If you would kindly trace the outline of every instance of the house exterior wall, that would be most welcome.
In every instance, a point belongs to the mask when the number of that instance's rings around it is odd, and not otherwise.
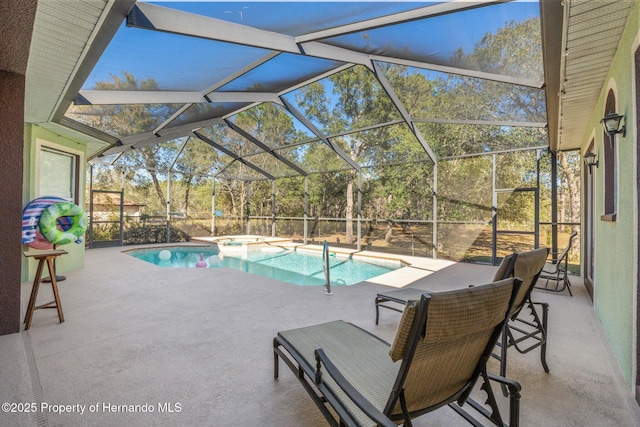
[[[20,235],[21,225],[21,199],[23,167],[23,144],[24,98],[25,94],[26,74],[32,30],[37,4],[37,0],[25,0],[18,2],[0,2],[0,80],[0,145],[0,180],[2,187],[0,194],[0,228],[3,234],[3,241],[0,247],[0,321],[0,335],[12,334],[20,331],[21,255]]]
[[[585,135],[581,145],[583,155],[588,148],[591,138],[595,134],[595,152],[599,155],[600,166],[594,169],[595,177],[595,210],[594,214],[595,230],[594,307],[622,372],[630,387],[635,387],[635,341],[637,270],[637,248],[638,237],[636,203],[636,174],[637,142],[635,93],[634,80],[635,66],[634,53],[638,46],[636,41],[640,28],[638,3],[636,2],[610,69],[605,85],[601,90],[596,108],[585,128]],[[605,103],[610,89],[615,93],[617,113],[625,116],[626,136],[616,135],[617,179],[618,186],[616,216],[615,222],[600,219],[604,213],[604,177],[603,144],[609,144],[608,137],[603,133],[600,121],[605,114]]]
[[[2,272],[0,276],[0,336],[20,331],[20,266],[22,255],[20,251],[21,208],[20,203],[21,179],[23,168],[21,159],[23,151],[20,142],[22,135],[22,124],[24,112],[21,103],[9,101],[15,99],[23,99],[25,90],[25,77],[21,74],[0,70],[0,97],[3,101],[0,106],[0,182],[2,182],[2,191],[0,191],[0,228],[4,234],[3,242],[0,246],[0,268]]]
[[[62,150],[67,150],[80,155],[78,166],[79,170],[78,183],[78,206],[85,206],[86,170],[86,144],[72,140],[53,133],[34,124],[25,124],[24,139],[23,207],[27,205],[31,200],[42,195],[37,193],[37,175],[36,166],[37,151],[41,144]],[[59,248],[66,250],[69,254],[56,258],[56,271],[60,274],[84,267],[85,245],[72,243]],[[38,263],[32,259],[27,259],[23,257],[22,262],[21,278],[23,282],[33,280]],[[24,250],[28,250],[28,246],[23,246]]]

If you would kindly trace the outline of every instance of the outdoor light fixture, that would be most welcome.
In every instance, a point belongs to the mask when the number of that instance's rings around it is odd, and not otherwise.
[[[586,153],[583,157],[584,163],[588,166],[590,175],[592,173],[592,169],[594,166],[598,168],[599,162],[596,155],[594,152],[588,152],[590,153]]]
[[[605,132],[608,134],[609,138],[610,146],[612,147],[614,142],[615,134],[622,133],[623,137],[626,136],[626,126],[624,125],[620,128],[621,121],[625,117],[612,112],[606,115],[601,121]]]

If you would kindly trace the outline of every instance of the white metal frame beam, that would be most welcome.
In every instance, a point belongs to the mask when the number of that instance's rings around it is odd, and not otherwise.
[[[413,122],[423,121],[412,119],[382,73],[376,61],[396,64],[536,88],[540,88],[542,83],[528,79],[523,79],[441,65],[352,51],[322,43],[318,40],[373,29],[508,1],[504,0],[473,1],[454,0],[394,14],[294,37],[213,18],[146,3],[137,3],[127,16],[127,26],[244,45],[271,50],[258,60],[201,92],[193,91],[81,91],[78,97],[78,103],[100,104],[157,104],[172,103],[185,104],[180,110],[151,132],[123,138],[120,146],[110,148],[103,154],[110,154],[166,141],[187,135],[193,131],[212,124],[222,123],[229,117],[263,102],[275,102],[281,104],[353,168],[359,170],[359,165],[325,136],[308,120],[282,97],[283,94],[356,64],[363,65],[374,71],[391,99],[414,134],[434,162],[438,159]],[[342,66],[277,93],[245,92],[215,92],[222,86],[275,57],[282,52],[305,55],[343,62]],[[173,127],[168,126],[193,104],[207,102],[236,102],[248,104],[221,117]]]
[[[369,29],[387,26],[410,21],[471,9],[496,3],[503,3],[510,0],[503,0],[493,1],[483,0],[479,1],[457,0],[449,1],[380,17],[315,32],[296,37],[297,43],[304,43],[366,30]]]
[[[225,118],[225,123],[234,131],[261,149],[266,153],[270,155],[283,163],[290,168],[294,170],[303,176],[307,176],[308,173],[297,165],[287,159],[253,136],[229,120]]]
[[[269,179],[275,180],[275,177],[252,163],[247,161],[237,154],[212,140],[201,134],[196,131],[195,130],[192,134],[199,139],[216,149],[233,158],[234,160],[239,162],[259,173]],[[232,162],[226,166],[222,170],[218,172],[218,174],[231,165],[234,162]]]
[[[512,77],[417,61],[411,61],[385,56],[367,54],[337,47],[315,41],[325,32],[318,32],[296,37],[289,36],[269,31],[260,30],[252,27],[145,3],[137,3],[128,17],[127,25],[138,28],[172,33],[232,43],[284,52],[304,55],[368,66],[371,59],[392,63],[492,80],[538,88],[543,84],[538,81]],[[421,19],[436,15],[500,3],[505,1],[488,1],[468,2],[456,0],[454,1],[360,22],[327,31],[325,37],[329,37],[372,28],[392,25],[408,21]]]
[[[412,119],[409,113],[404,106],[391,86],[383,72],[375,62],[372,62],[375,76],[393,103],[396,107],[407,124],[416,138],[430,157],[433,163],[437,163],[437,156],[424,138],[419,130],[414,124]]]
[[[294,107],[294,106],[284,99],[282,99],[284,105],[287,110],[299,120],[321,140],[354,169],[359,172],[361,168],[356,162],[339,147],[332,142],[310,121]]]
[[[257,92],[211,92],[207,95],[193,91],[139,91],[109,90],[82,90],[76,98],[75,105],[104,105],[127,104],[174,104],[215,103],[236,102],[240,103],[255,102],[277,102],[277,94],[273,93]]]

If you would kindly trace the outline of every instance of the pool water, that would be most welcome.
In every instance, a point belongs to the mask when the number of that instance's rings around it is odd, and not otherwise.
[[[292,249],[282,249],[254,250],[242,255],[228,255],[221,256],[217,248],[201,247],[170,247],[128,251],[127,254],[162,267],[175,268],[195,268],[202,254],[207,268],[230,268],[303,286],[323,286],[325,282],[321,256],[307,253],[299,253]],[[398,261],[383,261],[379,263],[367,262],[346,258],[330,256],[330,274],[332,286],[352,285],[397,269],[403,265]],[[159,254],[162,250],[171,252],[171,259],[161,259]],[[168,256],[165,251],[164,257]]]
[[[218,250],[210,247],[175,247],[143,249],[128,251],[126,253],[134,257],[142,260],[162,267],[173,268],[195,268],[198,261],[200,261],[200,254],[203,254],[205,261],[212,256],[218,256]],[[171,255],[169,259],[161,259],[160,253],[164,251],[169,251]]]

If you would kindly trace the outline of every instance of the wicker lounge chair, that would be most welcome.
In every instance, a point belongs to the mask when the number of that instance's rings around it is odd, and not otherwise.
[[[540,276],[541,279],[546,279],[545,287],[539,286],[535,287],[538,289],[556,292],[563,292],[566,288],[572,297],[571,284],[568,277],[568,256],[574,240],[578,233],[574,231],[570,237],[567,246],[560,252],[553,252],[550,254],[558,257],[551,262],[547,262],[544,267]],[[557,282],[554,288],[549,288],[549,281],[551,280]]]
[[[480,425],[477,416],[483,415],[495,425],[504,426],[489,379],[509,387],[509,425],[518,426],[520,386],[517,382],[486,373],[486,364],[501,333],[520,286],[520,280],[512,278],[489,284],[446,292],[422,295],[419,301],[411,301],[406,304],[392,345],[349,323],[338,321],[281,332],[274,339],[274,377],[279,378],[279,357],[289,366],[332,426],[394,426],[401,423],[411,427],[411,419],[448,405],[474,425]],[[486,402],[484,406],[469,397],[478,379],[482,382],[480,393]],[[466,402],[473,409],[468,411],[462,407]]]

